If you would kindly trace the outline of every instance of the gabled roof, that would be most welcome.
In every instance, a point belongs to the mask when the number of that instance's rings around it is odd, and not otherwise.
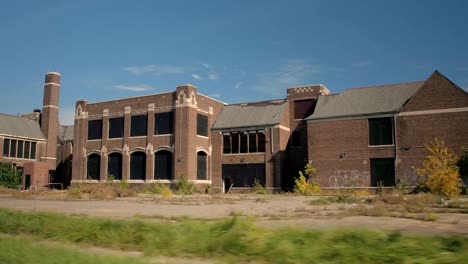
[[[317,120],[357,116],[365,115],[391,113],[398,112],[404,105],[417,91],[423,85],[424,81],[414,82],[394,84],[359,88],[349,89],[339,94],[331,95],[319,96],[316,108],[314,114],[307,118],[307,120]]]
[[[38,122],[25,118],[9,115],[4,114],[0,114],[0,135],[3,135],[19,137],[35,139],[45,139]]]
[[[213,129],[225,129],[240,128],[261,127],[279,124],[287,106],[286,100],[275,100],[271,101],[230,105],[226,105],[223,109],[212,128]]]
[[[62,142],[73,141],[74,130],[74,126],[72,125],[68,125],[70,126],[60,126],[59,134],[59,138],[61,141]]]

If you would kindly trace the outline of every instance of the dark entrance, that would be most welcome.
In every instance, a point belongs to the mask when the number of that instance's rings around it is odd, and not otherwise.
[[[235,187],[253,187],[256,180],[263,186],[265,186],[265,164],[222,164],[222,173],[223,179],[230,178],[230,183]]]
[[[231,182],[230,178],[224,178],[224,193],[227,193],[229,190],[231,186]]]
[[[146,154],[143,152],[135,152],[131,154],[130,159],[130,179],[133,180],[144,180],[146,177]]]
[[[371,186],[376,187],[382,185],[385,187],[395,186],[395,177],[394,158],[377,158],[375,159],[370,159],[371,173]]]
[[[166,150],[162,150],[157,152],[156,152],[155,156],[154,177],[156,179],[172,179],[172,168],[173,164],[172,159],[172,152]]]
[[[31,182],[31,175],[25,175],[25,184],[24,189],[27,190],[30,188]]]
[[[115,180],[121,180],[122,178],[122,154],[118,153],[112,153],[108,155],[108,177],[111,176],[113,176]]]

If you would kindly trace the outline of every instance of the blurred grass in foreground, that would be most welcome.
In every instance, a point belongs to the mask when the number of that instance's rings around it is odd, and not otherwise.
[[[468,237],[460,236],[423,236],[409,235],[392,232],[361,230],[308,230],[295,228],[267,229],[256,226],[254,219],[245,219],[234,217],[208,223],[187,219],[173,223],[152,223],[139,220],[117,220],[80,216],[67,216],[63,214],[30,212],[26,213],[10,210],[0,209],[0,232],[11,234],[27,234],[37,238],[93,245],[103,247],[142,251],[149,255],[158,255],[187,257],[194,256],[233,262],[249,260],[268,263],[442,263],[462,263],[468,259]]]

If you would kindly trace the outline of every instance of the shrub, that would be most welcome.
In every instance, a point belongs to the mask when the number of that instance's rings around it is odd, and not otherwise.
[[[177,184],[177,189],[178,193],[183,194],[187,194],[185,195],[192,194],[194,191],[194,186],[192,182],[188,180],[187,176],[181,175]]]
[[[257,180],[259,179],[255,179],[254,186],[253,185],[256,194],[267,194],[270,192],[260,183],[261,182]]]
[[[154,182],[150,191],[155,194],[161,194],[164,189],[168,189],[167,188],[164,183],[155,182],[155,184]]]
[[[110,175],[107,175],[106,184],[109,185],[113,185],[114,183],[115,178],[114,177],[112,174],[108,174]]]
[[[444,141],[436,139],[425,146],[429,154],[424,159],[422,168],[416,170],[422,181],[422,185],[427,187],[432,193],[449,197],[454,197],[460,195],[460,188],[462,185],[457,165],[457,156],[447,147],[445,145]]]
[[[205,187],[205,194],[210,194],[212,190],[212,188],[211,184],[206,184]]]
[[[126,190],[128,190],[130,187],[129,183],[125,180],[124,180],[120,182],[120,188]]]
[[[163,198],[168,199],[172,197],[173,195],[173,191],[172,193],[171,189],[167,188],[164,188],[161,192]]]
[[[22,170],[18,169],[11,164],[5,163],[0,163],[0,185],[10,188],[14,188],[17,189],[21,186]]]
[[[307,195],[319,194],[321,190],[320,191],[320,187],[319,183],[311,178],[307,179],[307,178],[311,173],[315,175],[316,169],[311,166],[310,164],[306,164],[304,168],[304,172],[300,171],[299,172],[299,176],[295,181],[295,192],[300,194]]]

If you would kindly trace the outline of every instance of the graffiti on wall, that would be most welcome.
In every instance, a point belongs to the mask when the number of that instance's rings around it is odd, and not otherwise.
[[[368,171],[350,170],[335,170],[334,174],[329,177],[329,181],[330,187],[364,187],[369,181],[369,175],[370,175]]]

